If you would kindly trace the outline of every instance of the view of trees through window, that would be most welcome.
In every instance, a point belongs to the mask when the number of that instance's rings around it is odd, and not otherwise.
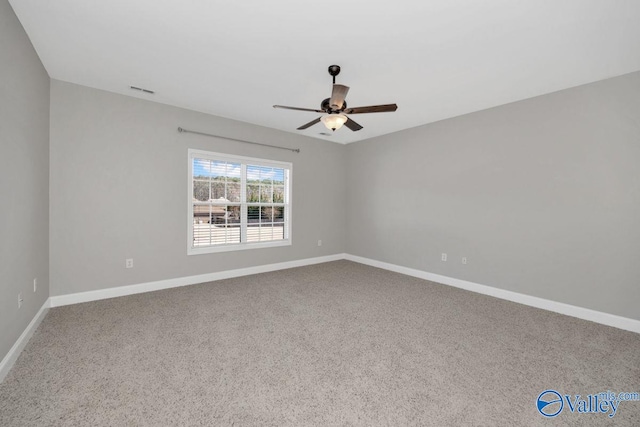
[[[285,239],[286,193],[286,181],[287,169],[206,159],[193,158],[193,247],[250,242],[272,241]]]

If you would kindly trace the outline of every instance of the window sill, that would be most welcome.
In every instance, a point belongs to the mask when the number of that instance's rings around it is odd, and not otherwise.
[[[282,240],[270,242],[257,243],[235,244],[220,245],[194,248],[195,247],[189,247],[186,255],[197,255],[214,253],[247,250],[286,246],[291,246],[291,239],[286,240]]]

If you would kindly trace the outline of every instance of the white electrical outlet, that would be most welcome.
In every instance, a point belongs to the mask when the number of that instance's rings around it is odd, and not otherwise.
[[[23,301],[22,295],[20,292],[18,295],[18,308],[20,309],[22,305]]]
[[[34,278],[33,281],[33,291],[34,293],[37,292],[37,278]]]
[[[317,245],[317,246],[321,247],[319,246],[322,246],[322,240],[318,240]]]
[[[466,266],[467,262],[467,257],[462,257],[462,264],[465,264]]]
[[[447,255],[446,253],[442,253],[441,256],[441,260],[443,261],[447,261]]]
[[[126,259],[125,263],[125,267],[128,268],[133,268],[133,259]]]

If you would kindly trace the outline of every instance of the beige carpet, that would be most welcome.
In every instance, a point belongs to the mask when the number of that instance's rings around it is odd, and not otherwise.
[[[547,389],[584,396],[604,391],[640,391],[640,335],[345,261],[324,264],[52,309],[48,314],[0,388],[0,426],[98,425],[232,425],[236,426],[375,425],[475,425],[498,426],[605,425],[640,426],[640,402],[622,402],[613,420],[602,414],[573,414],[566,408],[554,420],[541,416],[535,407],[538,394]]]

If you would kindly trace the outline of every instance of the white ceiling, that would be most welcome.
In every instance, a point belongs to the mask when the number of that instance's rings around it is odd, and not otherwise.
[[[348,143],[634,71],[640,70],[640,0],[467,0],[463,1],[445,0],[326,0],[320,1],[284,0],[120,0],[98,1],[76,0],[9,0],[52,78],[336,142]],[[397,102],[399,109],[394,113],[352,115],[365,129],[355,133],[344,127],[328,138],[318,134],[327,131],[321,123],[301,132],[294,129],[320,115],[316,113],[272,109],[273,103],[318,109],[321,101],[331,95],[331,79],[326,68],[333,63],[343,68],[336,82],[352,87],[346,99],[350,107]],[[146,95],[128,88],[132,85],[157,91],[154,95]]]

